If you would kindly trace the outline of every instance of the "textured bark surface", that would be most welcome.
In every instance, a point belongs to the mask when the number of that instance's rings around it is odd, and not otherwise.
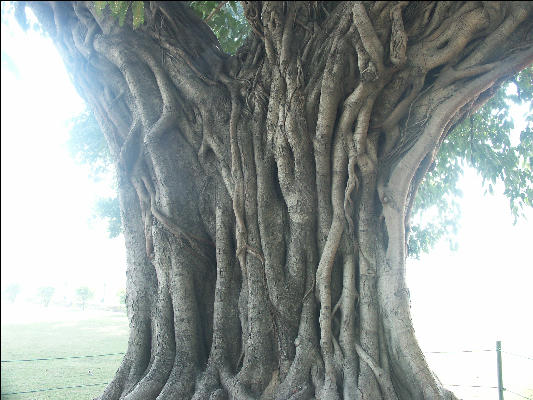
[[[242,2],[252,33],[235,57],[224,54],[211,30],[183,3],[145,3],[145,24],[137,30],[119,24],[109,16],[97,16],[91,3],[30,3],[32,9],[56,43],[78,89],[94,111],[116,162],[128,263],[127,305],[131,331],[126,357],[100,400],[203,399],[455,399],[432,373],[416,341],[409,312],[409,293],[405,285],[406,237],[411,206],[419,184],[441,144],[454,125],[489,99],[497,87],[533,61],[533,3],[523,2],[405,2]]]

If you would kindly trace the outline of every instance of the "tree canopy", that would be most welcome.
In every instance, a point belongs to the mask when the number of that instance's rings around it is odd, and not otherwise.
[[[42,304],[46,307],[48,307],[55,292],[55,288],[50,286],[46,286],[44,287],[40,287],[38,290],[37,295],[39,298]]]
[[[79,300],[80,300],[82,307],[84,311],[86,306],[87,301],[95,294],[86,286],[82,286],[76,289],[76,295]]]

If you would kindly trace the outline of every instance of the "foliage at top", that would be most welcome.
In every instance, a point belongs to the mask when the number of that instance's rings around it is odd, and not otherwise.
[[[118,18],[119,24],[121,26],[123,26],[127,13],[131,5],[132,23],[135,30],[137,28],[144,23],[144,1],[95,1],[94,5],[97,15],[101,15],[108,5],[111,13],[114,17]]]
[[[243,15],[243,10],[241,5],[236,1],[193,1],[188,4],[196,13],[201,18],[209,25],[219,40],[222,50],[229,54],[235,54],[237,50],[242,44],[246,36],[250,30],[246,20]],[[144,1],[94,1],[94,8],[97,14],[101,16],[108,6],[113,17],[117,18],[120,26],[123,26],[130,9],[133,28],[136,29],[144,23]]]
[[[200,18],[202,18],[210,27],[218,38],[222,48],[226,53],[235,54],[237,50],[243,43],[250,30],[249,26],[244,16],[242,7],[238,1],[192,1],[190,5]]]

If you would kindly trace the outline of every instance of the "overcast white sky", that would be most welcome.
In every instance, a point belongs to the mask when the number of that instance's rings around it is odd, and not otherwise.
[[[70,81],[60,57],[51,41],[30,30],[25,34],[11,19],[8,26],[2,18],[1,34],[1,232],[2,287],[13,282],[19,282],[23,288],[34,290],[40,286],[50,285],[62,288],[66,286],[74,288],[86,284],[98,291],[105,281],[108,288],[125,286],[125,254],[122,237],[112,240],[107,237],[106,226],[102,221],[91,221],[92,209],[97,197],[112,195],[112,190],[106,182],[96,184],[89,179],[87,169],[75,163],[66,148],[69,120],[84,110],[85,106]]]
[[[107,237],[105,224],[99,221],[89,224],[95,200],[100,196],[110,195],[112,189],[105,183],[96,184],[89,179],[87,169],[76,164],[71,158],[65,146],[68,135],[68,121],[85,109],[84,105],[70,81],[60,58],[51,42],[32,31],[25,33],[13,22],[2,19],[1,34],[1,264],[2,288],[16,281],[29,291],[47,285],[71,289],[86,283],[99,291],[104,283],[113,288],[125,287],[125,254],[122,236],[112,240]],[[458,236],[459,250],[451,253],[446,242],[440,243],[432,254],[424,256],[419,261],[409,260],[408,277],[415,325],[423,350],[494,347],[494,340],[502,339],[505,346],[526,354],[533,354],[531,339],[533,328],[532,308],[533,264],[533,211],[527,210],[528,220],[521,220],[514,227],[507,200],[501,195],[503,187],[498,187],[494,196],[484,195],[480,180],[474,171],[468,170],[460,183],[464,195],[461,201],[462,215]],[[524,127],[523,117],[517,112],[516,128]]]

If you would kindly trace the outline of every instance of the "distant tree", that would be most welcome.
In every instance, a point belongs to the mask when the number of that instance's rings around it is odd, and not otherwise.
[[[113,161],[104,137],[93,114],[89,111],[85,111],[70,121],[70,137],[67,143],[67,146],[72,156],[78,163],[88,165],[90,169],[90,177],[96,182],[103,178],[106,173],[114,173],[112,166]],[[107,220],[109,235],[112,238],[117,237],[122,231],[118,198],[116,196],[109,198],[99,198],[94,206],[93,216]]]
[[[84,310],[86,305],[87,300],[93,296],[93,292],[86,286],[81,286],[83,287],[79,287],[76,291],[76,295],[82,303],[82,310]]]
[[[40,299],[42,304],[46,307],[48,307],[55,291],[54,287],[47,286],[45,287],[40,287],[38,290],[38,296]]]
[[[20,291],[20,285],[18,284],[10,284],[5,290],[5,294],[10,303],[14,303],[15,300]]]
[[[118,291],[117,295],[119,298],[120,304],[122,305],[126,305],[126,295],[127,297],[126,290],[124,289],[120,289],[122,290]]]

